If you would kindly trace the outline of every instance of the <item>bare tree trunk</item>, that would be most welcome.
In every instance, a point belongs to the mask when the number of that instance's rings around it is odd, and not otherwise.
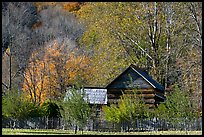
[[[12,69],[11,71],[12,66],[10,65],[12,65],[11,60],[11,51],[9,57],[10,58],[9,61],[10,62],[9,67],[9,79],[10,77],[9,84],[9,89],[10,91],[12,87],[11,83],[12,85],[12,75],[11,77]]]

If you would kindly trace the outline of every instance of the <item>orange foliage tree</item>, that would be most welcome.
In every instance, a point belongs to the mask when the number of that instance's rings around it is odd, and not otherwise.
[[[71,12],[78,11],[81,7],[82,6],[84,5],[84,2],[34,2],[34,3],[38,10],[39,11],[43,10],[45,7],[50,6],[57,6],[57,5],[64,9],[65,10],[69,12]]]
[[[63,9],[69,11],[70,12],[74,11],[78,11],[80,8],[81,3],[79,2],[65,2],[63,5]]]
[[[55,41],[53,44],[46,46],[44,51],[41,52],[37,51],[33,53],[30,59],[30,61],[25,73],[24,77],[24,81],[23,88],[25,95],[30,98],[33,103],[37,103],[40,104],[44,102],[46,99],[52,100],[50,99],[60,99],[65,92],[66,92],[66,88],[70,85],[80,81],[84,84],[87,84],[88,80],[88,74],[94,70],[89,67],[89,59],[87,56],[83,55],[78,55],[78,49],[75,48],[71,53],[68,53],[64,44],[60,45]]]

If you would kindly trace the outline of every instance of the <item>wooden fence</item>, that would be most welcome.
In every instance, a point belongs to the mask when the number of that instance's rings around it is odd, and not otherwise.
[[[83,130],[96,131],[107,131],[111,132],[118,131],[126,132],[137,131],[156,131],[175,130],[183,130],[187,131],[198,130],[202,130],[202,118],[199,118],[192,121],[185,119],[179,120],[181,121],[177,123],[173,123],[166,120],[160,120],[155,118],[153,119],[136,119],[135,121],[129,122],[115,123],[102,120],[89,120],[87,124]],[[24,120],[4,119],[2,119],[2,128],[14,128],[35,129],[74,129],[76,125],[70,122],[66,122],[61,118],[53,118],[39,117],[35,117],[37,118],[32,118]]]

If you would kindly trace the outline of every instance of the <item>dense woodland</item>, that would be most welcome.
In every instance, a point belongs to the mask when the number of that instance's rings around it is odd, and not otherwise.
[[[69,85],[78,84],[88,86],[104,87],[122,72],[131,64],[135,64],[139,67],[146,68],[150,75],[165,87],[167,96],[173,92],[173,86],[178,85],[180,90],[189,96],[189,99],[196,104],[196,111],[202,111],[202,25],[202,3],[196,2],[80,2],[2,2],[2,95],[6,94],[13,89],[18,89],[18,93],[21,97],[26,98],[33,103],[39,105],[48,100],[58,100],[63,97]]]

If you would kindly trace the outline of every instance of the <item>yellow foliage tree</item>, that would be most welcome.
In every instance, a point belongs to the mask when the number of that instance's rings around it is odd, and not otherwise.
[[[80,2],[65,2],[63,5],[63,9],[69,11],[70,12],[74,11],[78,11],[80,8]]]
[[[71,53],[67,54],[63,51],[66,51],[65,45],[63,44],[60,46],[55,40],[54,44],[49,45],[45,47],[44,53],[37,51],[33,53],[30,59],[30,62],[26,70],[26,71],[24,79],[23,89],[25,92],[25,96],[31,98],[32,102],[40,104],[44,102],[47,99],[59,99],[65,92],[67,87],[72,84],[78,82],[80,76],[80,80],[84,83],[82,84],[87,84],[87,82],[88,74],[94,70],[89,67],[89,58],[84,55],[77,55],[78,51],[78,49],[74,49]]]

